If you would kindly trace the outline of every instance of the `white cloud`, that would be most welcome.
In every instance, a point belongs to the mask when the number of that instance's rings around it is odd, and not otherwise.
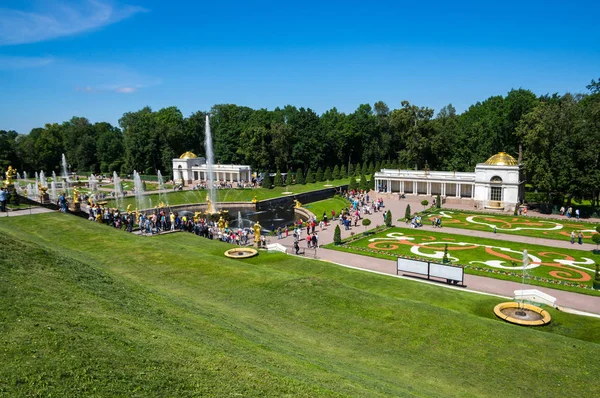
[[[0,70],[19,69],[41,67],[51,64],[55,61],[53,57],[32,57],[12,56],[0,55]]]
[[[123,93],[127,94],[136,92],[138,88],[136,87],[118,87],[115,91],[118,93]]]
[[[141,7],[125,5],[119,6],[101,0],[85,0],[81,2],[67,3],[63,0],[46,4],[45,9],[28,12],[0,7],[0,45],[12,45],[37,42],[68,36],[95,29],[118,22],[146,10]]]

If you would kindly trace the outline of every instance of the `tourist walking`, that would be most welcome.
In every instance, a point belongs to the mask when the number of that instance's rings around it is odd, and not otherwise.
[[[5,187],[1,187],[0,190],[0,211],[2,212],[6,212],[6,205],[8,194],[8,192],[6,188]]]
[[[575,233],[573,230],[571,233],[571,244],[574,244],[575,240]]]
[[[581,245],[582,245],[583,241],[582,243],[583,239],[583,235],[581,231],[580,231],[578,235],[578,244]]]

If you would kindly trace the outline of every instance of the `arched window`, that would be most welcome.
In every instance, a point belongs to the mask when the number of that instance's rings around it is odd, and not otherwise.
[[[493,201],[502,201],[502,187],[497,185],[502,184],[502,178],[498,176],[493,176],[490,181],[492,185],[490,191],[490,200]]]

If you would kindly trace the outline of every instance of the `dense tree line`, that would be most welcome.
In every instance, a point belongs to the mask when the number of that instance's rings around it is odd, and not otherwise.
[[[597,198],[600,179],[600,82],[591,81],[588,94],[547,95],[538,97],[530,91],[522,89],[512,90],[505,96],[494,96],[473,105],[459,115],[452,105],[445,106],[436,115],[433,109],[422,107],[403,101],[398,109],[390,109],[386,103],[362,104],[352,113],[346,114],[333,108],[320,115],[308,108],[289,106],[272,110],[250,108],[231,104],[214,105],[209,112],[198,111],[186,118],[175,106],[154,111],[148,107],[122,115],[118,127],[102,122],[93,124],[83,117],[75,117],[61,124],[48,124],[25,135],[0,130],[0,169],[12,164],[23,170],[59,170],[61,153],[65,153],[73,171],[130,173],[134,169],[150,175],[160,169],[165,175],[171,172],[171,159],[188,150],[204,156],[205,114],[210,115],[216,159],[221,163],[250,164],[254,170],[299,174],[296,178],[312,180],[341,177],[352,175],[360,178],[359,167],[366,176],[379,167],[464,171],[472,171],[476,165],[499,151],[505,151],[522,160],[526,168],[528,181],[551,199],[555,197]]]

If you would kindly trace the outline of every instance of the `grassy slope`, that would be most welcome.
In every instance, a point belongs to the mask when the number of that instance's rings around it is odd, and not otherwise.
[[[394,239],[390,238],[388,242],[398,247],[392,250],[386,250],[385,243],[379,243],[380,249],[369,249],[377,252],[369,252],[362,250],[353,250],[353,248],[367,249],[370,243],[368,239],[377,238],[384,238],[387,234],[397,232],[415,238],[416,243],[424,242],[439,241],[440,245],[420,249],[426,253],[444,250],[444,244],[448,242],[463,242],[496,247],[504,247],[519,251],[527,249],[529,253],[538,257],[545,261],[558,258],[565,258],[554,254],[557,252],[572,256],[575,260],[580,261],[585,257],[597,261],[599,256],[587,251],[557,248],[491,239],[478,238],[419,229],[396,227],[368,237],[355,240],[343,247],[337,246],[332,244],[326,245],[327,248],[385,259],[394,259],[399,255],[411,257],[420,257],[411,252],[409,245],[396,244]],[[460,259],[456,263],[468,266],[470,261],[504,260],[507,266],[508,261],[487,253],[483,247],[474,249],[453,251],[449,251],[449,256],[455,256]],[[566,277],[578,278],[579,274],[567,270],[548,266],[541,266],[527,271],[529,275],[556,280],[562,280],[551,276],[548,272],[559,270],[567,271]],[[594,295],[600,295],[598,291],[563,285],[547,283],[530,279],[529,284],[549,287],[562,290],[572,291],[583,294]],[[517,276],[511,276],[474,270],[469,268],[465,268],[466,273],[519,282],[521,281],[520,271],[516,271]],[[574,282],[591,286],[593,281],[595,265],[580,265],[588,270],[580,270],[593,277],[588,282]],[[504,254],[509,254],[514,260],[516,265],[520,265],[521,259],[518,254],[510,253],[504,253],[499,248],[494,251]],[[494,268],[478,263],[472,266],[494,269]],[[502,271],[511,272],[510,268]],[[422,259],[429,259],[423,255]],[[539,253],[548,253],[543,255]]]
[[[182,233],[144,239],[63,214],[34,215],[0,220],[0,296],[0,361],[11,366],[0,366],[0,393],[19,394],[165,396],[242,394],[246,396],[319,395],[380,396],[496,396],[501,389],[504,396],[563,396],[567,390],[579,397],[599,395],[595,372],[600,366],[600,320],[553,312],[553,324],[543,329],[528,329],[508,325],[494,318],[491,309],[499,300],[341,268],[325,263],[266,253],[241,263],[222,257],[226,245]]]
[[[256,196],[257,200],[262,200],[276,198],[284,196],[283,192],[293,192],[290,195],[328,188],[324,185],[331,185],[335,187],[348,184],[348,179],[325,182],[321,182],[303,185],[292,185],[285,187],[276,187],[272,189],[259,188],[251,189],[218,189],[216,192],[218,202],[249,202]],[[200,190],[196,191],[180,191],[167,193],[170,206],[189,203],[202,203],[206,201],[207,190]],[[135,205],[135,197],[128,197],[123,200],[125,208],[129,203]],[[148,196],[154,204],[158,203],[158,194],[150,194]]]
[[[440,209],[432,211],[423,218],[429,222],[441,211],[452,217],[452,219],[442,218],[443,225],[448,227],[482,231],[493,232],[493,228],[488,225],[475,224],[466,221],[466,217],[476,216],[476,221],[497,226],[499,232],[508,234],[533,237],[566,241],[570,240],[570,234],[573,230],[576,234],[582,230],[595,230],[596,224],[591,222],[582,220],[578,221],[574,218],[569,219],[565,217],[560,219],[539,218],[527,216],[509,216],[498,214],[486,214],[456,210],[450,210]],[[540,228],[551,228],[556,224],[564,225],[562,229],[554,231],[522,230],[509,230],[518,227],[525,227],[530,226]],[[584,243],[593,243],[591,239],[592,233],[586,231]]]
[[[340,196],[335,196],[335,197],[328,199],[311,203],[303,206],[317,216],[317,220],[321,220],[322,216],[325,211],[329,220],[331,220],[331,210],[335,211],[336,216],[338,216],[343,208],[350,206],[350,202],[344,198]]]

